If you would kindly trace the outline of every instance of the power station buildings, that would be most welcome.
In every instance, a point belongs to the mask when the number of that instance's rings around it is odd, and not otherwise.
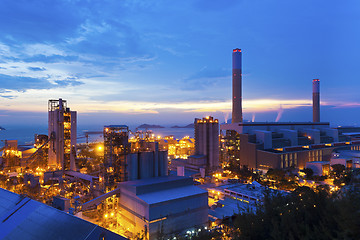
[[[104,174],[105,182],[111,184],[115,182],[119,182],[126,181],[128,177],[126,166],[126,157],[130,152],[130,146],[128,140],[129,130],[127,126],[123,125],[112,125],[110,126],[105,126],[103,131],[104,141]]]
[[[201,119],[195,118],[194,123],[195,150],[195,154],[190,156],[186,159],[175,159],[171,161],[171,168],[183,167],[190,170],[198,171],[202,169],[208,174],[215,171],[219,168],[219,121],[210,116]]]
[[[222,140],[221,153],[221,158],[225,161],[239,161],[241,166],[246,166],[250,168],[263,170],[265,171],[271,168],[282,168],[293,167],[302,169],[306,166],[306,162],[315,161],[329,161],[331,157],[332,152],[338,149],[358,149],[360,144],[359,140],[343,133],[343,129],[338,129],[330,128],[330,124],[326,122],[320,122],[320,102],[319,79],[313,79],[313,122],[242,122],[241,95],[241,59],[241,49],[233,49],[233,95],[232,124],[221,124],[221,129],[225,134]]]
[[[50,139],[49,149],[48,154],[48,165],[57,168],[61,168],[63,171],[68,170],[76,170],[75,160],[76,156],[77,130],[77,111],[70,111],[70,108],[67,107],[67,101],[60,98],[61,99],[55,100],[49,100],[48,105],[48,135]]]
[[[194,123],[195,151],[195,156],[191,156],[190,159],[196,158],[199,160],[203,158],[204,159],[203,164],[208,172],[216,170],[219,166],[219,126],[218,119],[214,119],[213,117],[209,116],[202,119],[195,119]]]
[[[158,142],[148,142],[144,141],[133,143],[134,147],[129,141],[129,128],[125,125],[110,125],[104,127],[104,174],[105,181],[108,186],[115,185],[113,183],[162,176],[167,176],[168,172],[168,166],[167,151],[159,150]]]
[[[160,239],[161,235],[168,235],[186,230],[190,228],[199,227],[199,228],[208,226],[208,192],[194,185],[192,178],[172,176],[164,177],[151,178],[144,180],[130,181],[117,184],[120,190],[120,200],[119,204],[121,216],[131,232],[136,233],[142,233],[145,239]]]

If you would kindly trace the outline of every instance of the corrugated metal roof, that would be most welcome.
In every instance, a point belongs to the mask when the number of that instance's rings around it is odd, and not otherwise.
[[[65,171],[65,175],[66,174],[73,177],[81,179],[92,182],[94,180],[98,180],[99,178],[99,177],[86,174],[85,174],[78,172],[70,170],[66,170],[68,171]]]
[[[236,200],[228,198],[223,199],[225,200],[219,200],[218,202],[224,206],[222,207],[218,207],[214,209],[209,211],[209,215],[215,218],[220,219],[221,219],[232,216],[235,214],[237,214],[245,212],[255,212],[256,208],[256,206],[249,204]]]
[[[183,198],[199,194],[207,194],[207,191],[195,186],[187,186],[183,187],[178,187],[176,188],[153,192],[139,195],[136,196],[141,199],[148,204],[154,204]]]
[[[129,181],[119,183],[118,186],[135,186],[133,187],[145,186],[149,185],[158,184],[169,182],[176,180],[190,179],[188,177],[176,176],[162,176],[160,177],[146,178],[144,179]]]
[[[94,224],[41,203],[0,188],[0,239],[32,239],[36,240],[47,239],[61,240],[63,239],[90,240],[94,239],[119,240],[127,239],[123,237]]]

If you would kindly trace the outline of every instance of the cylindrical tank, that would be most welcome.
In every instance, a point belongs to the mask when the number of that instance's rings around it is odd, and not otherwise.
[[[159,151],[159,176],[167,176],[168,174],[168,152],[166,151]]]
[[[153,153],[153,175],[154,177],[158,177],[159,175],[159,143],[157,142],[155,142],[155,149]]]
[[[137,180],[139,176],[138,171],[138,154],[136,153],[130,153],[132,154],[128,154],[127,157],[128,171],[128,179],[129,181],[133,180]]]
[[[139,158],[139,164],[140,174],[139,178],[141,179],[148,178],[152,177],[153,169],[153,153],[151,152],[140,152],[139,154],[138,152]]]

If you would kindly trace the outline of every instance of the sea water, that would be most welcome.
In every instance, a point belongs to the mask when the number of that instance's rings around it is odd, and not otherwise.
[[[43,134],[48,135],[48,130],[46,125],[1,125],[7,130],[0,130],[0,147],[4,147],[4,140],[17,140],[19,145],[32,145],[34,142],[35,134]],[[156,136],[160,136],[162,137],[172,135],[174,136],[174,138],[180,139],[186,136],[193,138],[194,136],[194,128],[176,128],[166,127],[164,128],[160,128],[150,129]],[[87,125],[87,126],[78,125],[77,134],[77,143],[84,143],[86,140],[85,136],[85,132],[100,132],[95,134],[89,134],[88,142],[93,142],[102,141],[102,134],[100,133],[103,129],[102,126]],[[136,126],[129,126],[129,129],[134,132],[136,131]],[[137,130],[145,131],[145,129],[139,129]]]

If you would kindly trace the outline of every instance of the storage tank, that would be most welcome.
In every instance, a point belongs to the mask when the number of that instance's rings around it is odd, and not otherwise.
[[[128,179],[129,181],[133,180],[137,180],[139,176],[138,171],[138,154],[136,153],[132,153],[127,155],[128,174]]]

